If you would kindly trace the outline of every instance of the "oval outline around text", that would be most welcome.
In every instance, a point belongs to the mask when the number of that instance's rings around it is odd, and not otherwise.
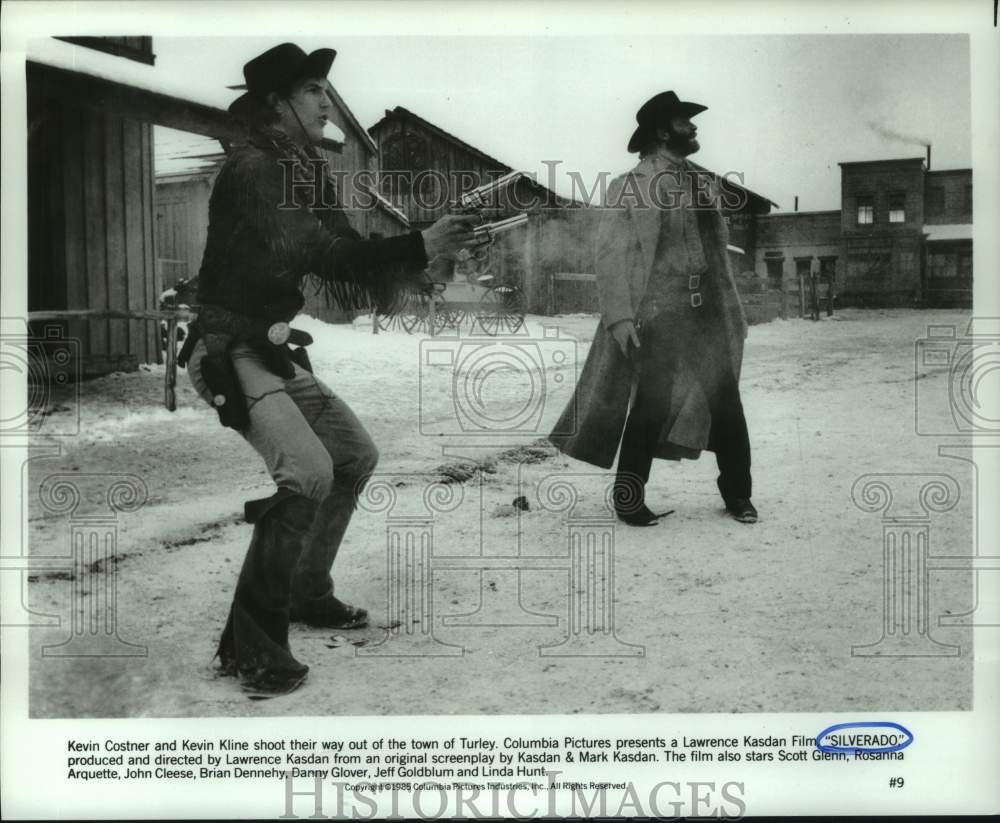
[[[901,725],[890,721],[858,721],[831,725],[820,732],[816,737],[816,747],[821,751],[832,753],[850,753],[861,751],[868,753],[889,753],[902,750],[910,745],[915,739],[913,733]],[[841,747],[829,745],[825,745],[820,742],[829,733],[843,729],[851,729],[854,728],[890,728],[905,734],[907,738],[904,742],[888,747],[869,748],[862,746]]]

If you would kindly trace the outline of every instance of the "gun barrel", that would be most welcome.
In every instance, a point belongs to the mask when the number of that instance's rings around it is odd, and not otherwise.
[[[524,173],[517,171],[513,171],[461,195],[459,199],[460,205],[465,208],[481,208],[496,204],[495,195],[519,179]]]
[[[519,227],[528,223],[530,217],[525,213],[519,213],[519,214],[500,220],[482,225],[474,228],[473,233],[477,238],[482,239],[491,240],[494,235]]]

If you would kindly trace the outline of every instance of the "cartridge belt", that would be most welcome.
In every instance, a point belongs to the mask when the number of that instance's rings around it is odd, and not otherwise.
[[[314,339],[306,332],[291,328],[287,321],[279,319],[254,318],[234,312],[221,306],[211,304],[202,306],[198,318],[198,324],[202,333],[216,333],[230,336],[234,342],[268,343],[278,346],[288,343],[300,346],[310,345]]]

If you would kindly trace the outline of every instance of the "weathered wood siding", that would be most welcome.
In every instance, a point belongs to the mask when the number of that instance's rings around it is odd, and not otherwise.
[[[392,117],[381,122],[373,135],[379,147],[382,193],[406,214],[414,228],[423,229],[451,210],[451,204],[463,190],[485,183],[509,171],[508,167],[487,162],[474,154],[414,123]],[[394,177],[393,172],[403,172],[421,192],[415,194],[405,185],[397,185],[398,177]],[[466,179],[475,183],[463,183]]]
[[[180,278],[192,279],[198,275],[207,238],[209,200],[215,175],[209,175],[188,177],[176,180],[160,179],[156,181],[156,244],[158,272],[163,289],[173,287]]]
[[[147,123],[86,108],[33,88],[29,75],[28,98],[29,119],[28,176],[29,246],[29,310],[60,309],[156,309],[159,293],[154,256],[152,126]],[[80,340],[84,373],[127,367],[143,362],[160,361],[159,331],[150,321],[69,321],[67,333]]]

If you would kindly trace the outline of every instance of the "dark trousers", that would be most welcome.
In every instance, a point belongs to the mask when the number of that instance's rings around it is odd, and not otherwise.
[[[750,442],[737,381],[727,362],[728,355],[724,336],[691,329],[690,323],[659,317],[643,329],[641,336],[640,373],[635,401],[628,415],[622,440],[615,486],[615,508],[624,513],[637,511],[643,504],[645,488],[663,427],[670,414],[674,378],[683,358],[688,358],[709,401],[712,419],[708,446],[715,451],[719,474],[717,484],[724,502],[752,496]]]

